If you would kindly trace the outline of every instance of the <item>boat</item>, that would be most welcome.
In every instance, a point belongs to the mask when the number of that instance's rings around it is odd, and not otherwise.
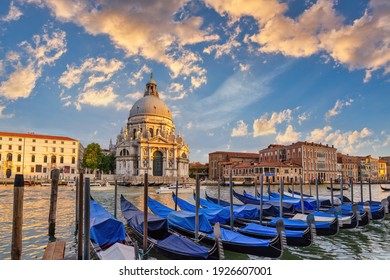
[[[176,185],[174,184],[173,184],[166,186],[162,186],[158,189],[156,190],[156,194],[162,194],[171,193],[176,190]],[[193,192],[193,188],[191,186],[187,185],[179,185],[178,188],[179,193],[191,193]]]
[[[334,217],[330,222],[324,221],[315,222],[317,234],[319,236],[328,236],[337,234],[339,229],[338,218]],[[305,229],[309,226],[307,221],[298,220],[294,220],[286,217],[282,217],[286,229],[297,230],[301,230]],[[233,190],[233,195],[239,200],[245,204],[253,204],[258,205],[260,202],[260,200],[253,197],[249,197],[238,193]],[[275,226],[278,219],[280,219],[279,217],[275,217],[265,223],[268,226]],[[291,206],[293,211],[287,214],[291,214],[295,211],[294,205],[290,203]],[[285,202],[282,201],[283,209],[287,208],[284,205],[289,203]],[[272,203],[280,203],[275,200],[274,199]],[[265,203],[270,203],[272,200],[268,201],[265,201]],[[304,205],[305,209],[306,209],[306,204]],[[312,207],[311,210],[315,210]]]
[[[248,236],[227,228],[221,227],[221,238],[224,249],[231,251],[252,255],[263,257],[278,258],[283,254],[283,243],[284,229],[282,221],[280,221],[277,226],[278,234],[276,237],[267,239],[261,239]],[[152,212],[161,217],[166,217],[169,223],[169,226],[178,232],[193,238],[195,237],[195,213],[191,211],[176,211],[148,197],[148,205]],[[204,213],[200,212],[199,217],[199,229],[198,238],[208,245],[213,239],[212,226]]]
[[[384,186],[381,184],[380,183],[380,188],[384,191],[390,191],[390,187],[388,186]]]
[[[335,185],[334,187],[333,185],[333,190],[336,191],[340,191],[341,189],[339,185]],[[344,190],[349,190],[349,185],[345,184],[342,186],[343,191]],[[331,190],[331,186],[328,185],[327,188],[329,190]]]
[[[97,182],[91,182],[90,185],[90,187],[101,187],[102,186],[101,183]]]
[[[292,246],[307,246],[311,245],[314,239],[315,235],[315,230],[314,217],[308,219],[309,227],[304,230],[286,230],[286,235],[287,245]],[[243,225],[242,227],[236,227],[235,230],[245,235],[250,236],[257,238],[274,238],[277,234],[277,230],[272,227],[268,227],[256,222],[244,222]],[[211,201],[217,201],[219,200],[211,197],[206,194],[207,199],[200,198],[200,203],[202,207],[212,208],[229,207],[230,203],[222,200],[222,202],[225,206],[220,205]],[[250,219],[251,216],[244,215],[244,217],[236,219],[240,224],[240,219]],[[255,207],[259,212],[259,208],[254,205],[244,205],[246,206]],[[258,215],[255,217],[258,218]]]
[[[203,246],[175,232],[172,232],[169,228],[167,219],[148,213],[148,239],[149,248],[152,248],[169,259],[188,260],[197,259],[201,260],[208,259],[220,259],[220,253],[221,249],[218,249],[218,242],[217,238],[213,238],[213,243],[211,248]],[[143,245],[144,212],[141,211],[121,195],[120,201],[121,203],[121,210],[129,228],[139,243]]]
[[[93,259],[108,260],[134,260],[140,258],[138,248],[126,233],[125,228],[123,223],[112,216],[109,212],[93,199],[90,199],[90,241],[92,249],[91,254]]]

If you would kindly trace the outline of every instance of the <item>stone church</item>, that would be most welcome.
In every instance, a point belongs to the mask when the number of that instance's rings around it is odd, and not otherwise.
[[[110,144],[110,149],[115,149],[116,159],[116,173],[119,178],[131,179],[135,176],[141,176],[147,173],[152,176],[176,178],[188,178],[189,172],[189,148],[179,133],[175,135],[175,126],[173,122],[172,113],[164,101],[160,99],[156,84],[151,73],[150,79],[146,85],[144,96],[136,102],[134,104],[130,111],[126,127],[122,129],[120,133],[117,137],[115,145]]]

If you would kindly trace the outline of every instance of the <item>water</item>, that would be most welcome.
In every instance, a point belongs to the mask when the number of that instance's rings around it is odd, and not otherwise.
[[[390,225],[390,218],[386,216],[385,220],[372,222],[367,227],[340,231],[336,236],[318,236],[311,247],[287,247],[281,259],[291,259],[354,260],[361,259],[390,260],[390,237],[389,233]],[[23,246],[22,259],[29,260],[42,258],[46,246],[49,241],[48,230],[48,221],[50,201],[50,187],[34,186],[24,187]],[[72,188],[59,186],[58,197],[56,231],[56,239],[67,241],[66,254],[67,258],[77,256],[77,248],[75,236],[75,192]],[[10,259],[12,235],[13,197],[13,186],[0,186],[0,260]],[[120,212],[119,197],[121,193],[139,208],[143,209],[143,187],[124,187],[118,186],[118,199],[117,210],[118,218],[124,222]],[[90,194],[110,212],[114,214],[114,187],[93,187]],[[174,207],[170,194],[155,194],[156,187],[149,187],[149,195],[170,207]],[[372,200],[380,200],[390,194],[382,191],[378,185],[372,185]],[[252,259],[256,257],[230,252],[225,252],[226,259]],[[217,197],[217,187],[209,186],[205,189],[210,196]],[[254,187],[235,187],[235,191],[241,193],[244,189],[248,192],[254,194]],[[360,201],[360,186],[354,186],[354,201]],[[228,200],[228,188],[224,186],[221,190],[221,199]],[[319,194],[330,194],[323,184],[319,189]],[[180,197],[192,201],[192,194],[181,194]],[[364,186],[364,200],[368,199],[368,186]],[[309,186],[304,186],[304,192],[309,194]],[[350,191],[344,191],[344,195],[350,197]],[[271,190],[276,191],[278,186],[272,186]],[[315,187],[312,186],[312,194],[315,195]],[[201,196],[205,195],[203,188]],[[164,257],[155,255],[159,259]]]

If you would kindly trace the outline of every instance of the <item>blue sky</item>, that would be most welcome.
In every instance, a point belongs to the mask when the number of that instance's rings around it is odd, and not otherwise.
[[[234,1],[216,0],[121,1],[117,0],[82,1],[78,0],[16,0],[0,2],[0,131],[25,132],[69,136],[80,140],[83,146],[95,141],[106,149],[111,138],[115,142],[116,136],[125,124],[132,104],[141,97],[149,75],[153,72],[161,96],[173,112],[176,131],[181,133],[191,149],[190,161],[208,162],[208,153],[218,150],[256,152],[272,143],[287,144],[298,141],[312,141],[334,145],[341,152],[357,155],[390,156],[390,128],[388,124],[390,97],[390,2],[386,0],[325,0],[312,1],[306,0],[238,0]]]

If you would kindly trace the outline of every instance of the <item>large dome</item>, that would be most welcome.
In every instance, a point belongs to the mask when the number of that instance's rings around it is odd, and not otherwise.
[[[164,117],[172,121],[172,115],[167,105],[158,96],[152,95],[145,95],[145,96],[136,102],[133,106],[130,111],[129,118],[136,116],[151,115]]]

